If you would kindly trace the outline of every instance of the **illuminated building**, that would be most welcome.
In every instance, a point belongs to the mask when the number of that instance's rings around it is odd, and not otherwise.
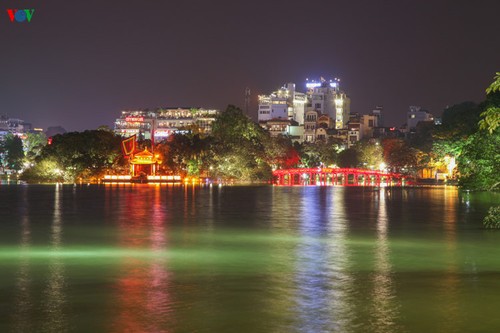
[[[14,118],[10,118],[5,115],[0,115],[0,139],[4,139],[2,138],[9,133],[15,135],[22,137],[26,133],[31,132],[32,128],[31,124],[27,123],[23,120]]]
[[[131,170],[131,176],[133,177],[155,175],[159,164],[161,164],[161,160],[158,160],[159,156],[152,153],[146,148],[142,151],[132,155],[132,159],[130,160]]]
[[[273,129],[272,133],[273,137],[279,133],[278,128],[283,130],[280,134],[288,135],[293,137],[295,141],[300,141],[315,142],[317,139],[324,140],[328,139],[330,129],[347,129],[347,124],[349,120],[350,104],[350,99],[339,87],[339,80],[331,81],[327,81],[322,78],[319,82],[311,81],[307,80],[306,86],[308,90],[306,94],[296,91],[295,83],[289,83],[269,95],[259,95],[258,119],[261,126],[267,129]],[[283,121],[287,119],[296,123],[285,127]]]
[[[286,99],[287,98],[283,98],[271,95],[269,96],[263,95],[259,95],[259,100],[258,121],[268,121],[272,119],[288,119],[288,107]]]
[[[319,82],[307,80],[306,85],[308,90],[307,94],[309,103],[307,104],[308,109],[314,110],[327,115],[334,119],[335,125],[335,129],[341,129],[346,128],[350,112],[350,99],[344,92],[340,90],[340,80],[337,79],[328,81],[322,78],[321,78]]]
[[[362,138],[361,124],[360,123],[356,123],[352,122],[354,123],[349,123],[348,127],[347,142],[347,147],[349,148],[355,145],[357,141],[358,143]]]
[[[304,128],[304,141],[309,142],[315,142],[316,138],[316,131],[318,120],[318,115],[319,117],[318,111],[310,110],[305,113]]]
[[[300,124],[303,124],[305,107],[307,100],[306,95],[295,90],[295,83],[288,83],[287,85],[274,92],[269,95],[260,95],[259,98],[258,119],[260,122],[275,119],[286,119],[293,120]]]
[[[292,120],[284,119],[271,119],[271,120],[264,122],[263,121],[260,125],[264,128],[269,131],[271,137],[278,137],[276,136],[287,134],[288,129],[292,126],[296,126],[298,124]]]
[[[163,140],[173,133],[192,131],[196,131],[200,133],[210,133],[212,124],[218,114],[218,110],[197,108],[161,108],[153,110],[142,110],[122,111],[120,118],[116,119],[114,129],[115,133],[125,137],[136,135],[141,139],[149,139],[158,142]]]
[[[290,139],[294,142],[302,143],[304,139],[304,126],[302,125],[296,125],[292,124],[286,127],[286,133]]]

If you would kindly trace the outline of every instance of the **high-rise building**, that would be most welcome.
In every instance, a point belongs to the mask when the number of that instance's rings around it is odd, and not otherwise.
[[[344,92],[340,90],[340,80],[336,79],[327,81],[322,77],[319,82],[307,80],[306,86],[308,89],[307,94],[309,103],[308,104],[308,109],[311,109],[327,115],[334,119],[335,125],[335,129],[341,129],[346,128],[350,112],[350,99]]]

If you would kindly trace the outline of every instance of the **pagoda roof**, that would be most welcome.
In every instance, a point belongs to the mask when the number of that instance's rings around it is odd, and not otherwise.
[[[155,155],[152,152],[148,151],[147,146],[144,150],[133,155],[133,157],[131,161],[132,164],[154,164],[158,162],[159,162]]]

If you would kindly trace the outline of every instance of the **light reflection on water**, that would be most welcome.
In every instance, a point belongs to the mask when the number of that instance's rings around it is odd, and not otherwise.
[[[16,293],[14,301],[14,307],[12,325],[13,331],[22,332],[32,331],[30,323],[30,319],[33,309],[31,290],[32,279],[31,276],[29,253],[29,249],[31,245],[31,238],[30,221],[26,211],[28,208],[28,203],[25,196],[23,196],[23,205],[24,209],[20,212],[21,218],[21,227],[19,268],[16,277],[15,287]]]
[[[333,187],[174,187],[156,185],[149,186],[69,187],[20,187],[0,188],[0,197],[11,201],[12,213],[2,213],[3,231],[0,246],[3,274],[0,278],[0,297],[10,306],[0,309],[0,315],[9,319],[0,326],[0,331],[48,331],[177,332],[181,331],[254,332],[373,332],[470,331],[484,314],[493,318],[500,301],[494,291],[500,292],[498,259],[500,235],[481,230],[479,218],[488,207],[473,202],[463,206],[456,189],[372,189]],[[498,320],[481,320],[481,330],[497,327]],[[486,294],[489,307],[478,312],[474,306]],[[44,215],[41,205],[51,212]]]
[[[120,219],[119,231],[121,248],[134,249],[140,249],[149,248],[152,254],[152,259],[148,261],[131,256],[123,256],[120,265],[120,274],[113,289],[115,290],[117,299],[115,303],[117,314],[112,326],[112,331],[119,332],[137,332],[141,331],[160,332],[168,326],[172,326],[170,290],[169,279],[171,275],[168,271],[167,258],[161,254],[167,248],[166,231],[166,207],[162,206],[160,186],[148,190],[139,201],[131,192],[127,195],[124,208],[124,218]],[[127,216],[132,218],[127,221]]]
[[[344,213],[343,193],[332,194],[327,188],[322,188],[318,191],[313,188],[306,188],[302,196],[301,204],[297,207],[300,215],[300,242],[297,247],[296,262],[296,273],[295,283],[297,287],[296,304],[296,316],[300,319],[295,330],[302,332],[319,332],[328,331],[333,329],[346,332],[353,315],[346,300],[350,287],[346,263],[348,256],[345,246],[345,225],[346,221]],[[342,188],[337,189],[341,193]]]
[[[372,308],[373,318],[370,331],[375,332],[405,332],[404,328],[400,327],[397,322],[399,315],[399,308],[395,294],[395,289],[392,277],[392,266],[390,262],[390,256],[391,256],[388,239],[388,223],[386,197],[387,193],[385,188],[381,188],[380,192],[375,197],[376,201],[378,198],[377,207],[378,212],[377,217],[377,237],[374,257],[374,262],[375,270],[373,278],[373,292],[372,297],[373,303]],[[403,191],[403,196],[407,193]]]
[[[61,212],[63,208],[61,202],[62,185],[56,185],[54,193],[54,198],[53,217],[50,234],[50,247],[54,254],[48,261],[48,275],[46,278],[46,285],[43,294],[42,311],[44,314],[45,319],[43,324],[42,331],[49,332],[64,332],[68,330],[67,305],[66,294],[65,290],[66,286],[66,275],[64,263],[58,255],[62,250],[63,222]]]

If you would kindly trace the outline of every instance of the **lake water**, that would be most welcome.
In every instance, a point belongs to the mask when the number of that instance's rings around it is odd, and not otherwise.
[[[500,332],[500,231],[484,230],[480,224],[490,206],[499,204],[500,194],[460,192],[454,187],[381,189],[354,187],[231,187],[204,187],[155,185],[87,186],[83,185],[45,186],[0,185],[0,332]]]

